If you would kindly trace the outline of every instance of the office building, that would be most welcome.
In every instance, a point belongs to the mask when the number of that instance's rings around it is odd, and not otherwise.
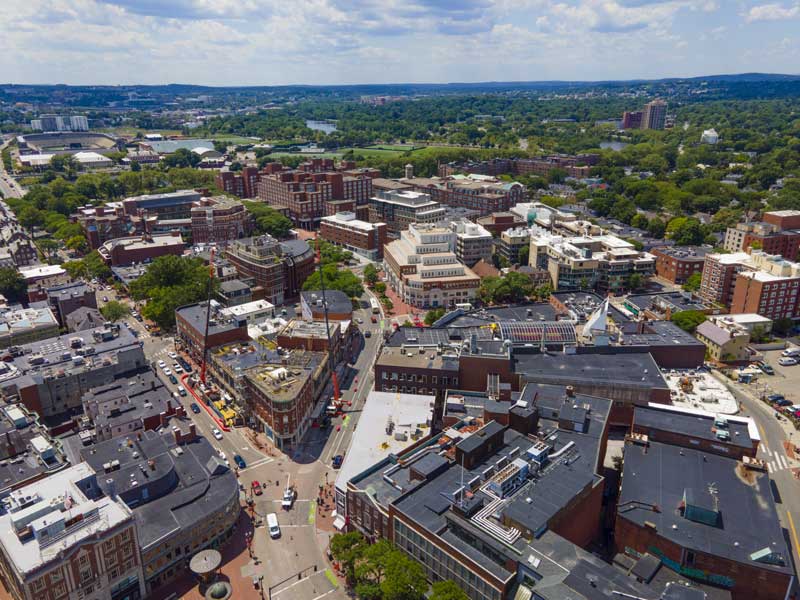
[[[230,538],[240,513],[239,486],[235,475],[210,443],[196,433],[194,424],[175,422],[174,426],[162,428],[158,431],[146,430],[120,438],[102,441],[80,451],[80,456],[96,475],[96,484],[107,498],[114,498],[133,514],[139,549],[136,558],[140,561],[148,594],[154,593],[158,588],[187,573],[189,561],[196,553],[206,548],[218,548]]]
[[[733,600],[759,598],[779,600],[788,597],[794,578],[790,555],[778,516],[766,466],[762,461],[744,456],[741,460],[686,445],[651,440],[646,436],[634,434],[626,438],[620,494],[617,503],[614,540],[619,551],[652,554],[668,567],[693,579],[730,590]],[[706,439],[711,435],[724,443],[733,437],[732,427],[724,416],[712,421],[705,417],[705,424],[714,428],[700,434]],[[673,426],[680,424],[669,413],[648,415],[651,420],[661,417]],[[702,430],[704,423],[693,418],[686,429]]]
[[[302,240],[289,240],[281,242],[266,234],[261,236],[234,240],[225,248],[224,255],[227,261],[235,268],[240,278],[252,281],[251,287],[254,298],[265,299],[275,305],[283,305],[285,300],[298,297],[304,283],[314,270],[314,252],[307,242]]]
[[[190,217],[190,211],[193,204],[201,199],[202,195],[194,190],[179,190],[174,192],[151,194],[125,198],[122,202],[124,214],[133,217],[139,217],[143,215],[149,217],[155,217],[160,220],[186,218]]]
[[[754,247],[767,253],[779,255],[788,260],[797,260],[800,249],[800,234],[797,216],[790,214],[798,211],[777,211],[773,213],[765,213],[763,222],[747,223],[740,223],[733,227],[727,228],[724,243],[724,249],[731,253],[746,252],[749,248]]]
[[[507,229],[530,226],[525,219],[518,215],[509,211],[504,211],[477,218],[476,223],[486,229],[494,236],[498,236]]]
[[[431,199],[445,205],[455,207],[461,207],[477,211],[480,216],[488,215],[494,212],[506,211],[512,206],[525,199],[525,189],[522,184],[515,182],[506,182],[490,176],[478,175],[455,175],[443,178],[436,177],[430,178],[408,177],[399,180],[411,186],[416,191],[430,195]]]
[[[230,241],[251,236],[254,228],[254,220],[251,214],[241,202],[222,196],[213,197],[200,199],[192,206],[190,213],[193,244],[206,244],[213,243],[220,247],[227,245]]]
[[[456,243],[456,234],[449,229],[429,224],[412,224],[407,231],[402,231],[400,239],[387,244],[384,250],[384,269],[388,276],[390,284],[404,302],[421,308],[438,307],[452,307],[459,303],[470,303],[476,296],[480,283],[480,278],[460,262],[452,249]]]
[[[396,238],[413,223],[424,224],[437,223],[446,217],[445,207],[432,200],[430,194],[409,190],[392,191],[380,192],[369,199],[369,221],[373,223],[381,222],[386,224],[388,235]]]
[[[5,512],[0,518],[0,570],[4,584],[14,598],[29,600],[36,598],[99,598],[140,600],[146,595],[136,524],[132,512],[117,494],[104,494],[100,486],[101,479],[87,463],[80,463],[13,492],[4,500]]]
[[[458,260],[467,266],[471,267],[481,260],[490,261],[492,256],[493,238],[491,233],[483,227],[466,219],[459,219],[447,223],[448,227],[456,234],[454,251]]]
[[[314,291],[305,291],[301,293],[301,313],[303,319],[311,321],[320,321],[325,320],[325,309],[327,306],[327,319],[335,321],[350,321],[353,317],[353,302],[345,293],[338,290],[326,290],[324,294],[324,301],[322,291],[316,290]]]
[[[246,319],[236,316],[229,316],[221,313],[219,305],[216,301],[211,300],[211,316],[208,318],[208,303],[204,302],[183,306],[176,309],[176,339],[182,347],[196,362],[200,362],[203,357],[204,350],[218,346],[248,340]],[[208,320],[208,332],[206,337],[206,324]]]
[[[665,128],[667,112],[667,103],[660,99],[656,99],[646,104],[642,116],[641,129],[647,129],[662,130]]]
[[[639,294],[630,294],[623,300],[623,308],[630,312],[633,318],[647,320],[669,321],[674,314],[683,311],[699,311],[709,315],[716,311],[712,305],[692,293],[674,291],[676,292],[663,292]],[[618,321],[616,314],[613,320]]]
[[[249,326],[275,317],[275,306],[264,300],[257,300],[249,302],[219,309],[219,313],[225,318],[229,318],[239,320],[244,319]]]
[[[504,258],[511,264],[520,264],[520,250],[523,248],[530,248],[531,238],[531,230],[526,227],[519,227],[521,228],[507,229],[501,233],[496,245],[497,253]]]
[[[355,212],[338,212],[334,215],[321,217],[319,234],[321,238],[336,245],[374,261],[380,260],[383,256],[383,247],[387,240],[387,224],[382,222],[368,222],[357,219]]]
[[[140,343],[126,328],[114,325],[93,330],[73,333],[20,346],[12,353],[12,359],[0,364],[0,392],[7,398],[15,397],[28,408],[54,424],[61,418],[71,426],[75,410],[80,408],[82,396],[92,388],[121,376],[135,373],[147,365]]]
[[[97,309],[97,300],[95,291],[86,283],[82,281],[78,281],[51,287],[46,289],[47,300],[50,307],[59,323],[63,326],[66,324],[66,318],[73,312],[82,307],[86,307]]]
[[[0,349],[50,338],[59,335],[59,323],[50,307],[40,308],[23,308],[18,304],[16,308],[0,307]]]
[[[689,277],[695,274],[701,274],[705,263],[705,256],[711,249],[710,247],[684,246],[666,247],[654,248],[651,252],[656,257],[655,270],[658,276],[676,284],[684,284]]]
[[[138,263],[150,262],[158,257],[169,255],[179,256],[183,255],[185,245],[179,231],[172,234],[168,234],[148,236],[146,235],[115,239],[107,241],[97,249],[101,257],[109,266],[126,266]]]

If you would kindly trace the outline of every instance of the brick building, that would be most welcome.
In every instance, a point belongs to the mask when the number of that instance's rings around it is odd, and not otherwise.
[[[82,228],[91,248],[96,249],[109,240],[130,236],[134,232],[132,224],[120,203],[114,203],[103,206],[89,206],[79,207],[76,215],[71,216]]]
[[[261,177],[257,167],[248,166],[243,168],[239,173],[231,171],[226,168],[221,169],[215,177],[216,186],[223,191],[237,196],[241,198],[252,198],[256,197],[256,186]]]
[[[98,308],[95,291],[82,281],[50,287],[46,291],[48,302],[56,317],[62,326],[66,326],[66,317],[74,311],[82,307]]]
[[[643,115],[642,111],[625,111],[623,114],[621,129],[637,129],[641,128],[643,119]]]
[[[780,230],[800,229],[800,211],[796,210],[781,210],[777,211],[771,211],[763,213],[762,217],[762,221],[773,225]]]
[[[525,189],[522,184],[515,182],[506,182],[488,176],[476,175],[455,175],[447,178],[429,178],[407,177],[400,181],[411,186],[416,191],[429,194],[432,200],[453,207],[461,207],[477,211],[481,216],[488,215],[494,212],[507,211],[512,206],[525,199]]]
[[[371,260],[380,260],[383,256],[383,247],[387,240],[387,223],[377,222],[372,223],[358,220],[354,212],[339,212],[334,215],[323,217],[320,222],[320,238],[358,254],[362,255]]]
[[[650,252],[656,257],[655,270],[658,276],[676,284],[683,284],[692,275],[696,273],[702,273],[705,262],[705,256],[711,248],[705,247],[663,247],[654,249]]]
[[[742,252],[730,254],[706,254],[702,275],[701,286],[699,294],[705,301],[729,306],[732,302],[736,274],[745,268],[745,263],[749,260],[749,255]]]
[[[788,260],[797,260],[800,249],[800,231],[794,230],[782,229],[779,223],[791,224],[796,218],[792,215],[779,216],[784,213],[792,213],[797,211],[778,211],[774,213],[765,213],[765,219],[770,217],[770,221],[751,223],[741,223],[727,229],[724,241],[724,248],[730,252],[746,252],[749,248],[754,247],[770,254],[779,255]]]
[[[527,222],[523,219],[512,212],[504,211],[477,218],[476,222],[495,236],[499,236],[505,230],[514,228],[527,226]]]
[[[198,363],[202,360],[204,349],[237,342],[249,341],[246,318],[227,317],[216,311],[213,304],[208,330],[207,345],[205,335],[208,306],[205,302],[183,306],[176,309],[176,337],[186,352]]]
[[[192,240],[194,244],[214,243],[220,246],[225,246],[229,241],[243,238],[252,234],[254,225],[253,218],[251,214],[242,203],[223,196],[200,199],[191,209]]]
[[[161,256],[170,255],[182,256],[185,246],[179,231],[175,233],[150,236],[146,235],[110,240],[105,243],[97,250],[104,261],[111,266],[125,266],[137,263],[149,262]]]

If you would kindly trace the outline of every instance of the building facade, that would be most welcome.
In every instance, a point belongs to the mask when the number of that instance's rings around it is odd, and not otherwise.
[[[192,243],[197,244],[213,243],[222,246],[227,245],[230,241],[250,236],[253,232],[254,224],[252,216],[242,203],[223,196],[200,199],[191,209]]]
[[[446,217],[445,207],[432,200],[430,194],[409,190],[379,192],[369,199],[369,221],[373,223],[381,222],[386,223],[388,235],[396,238],[413,223],[437,223]]]
[[[387,240],[387,223],[377,222],[372,223],[358,220],[354,212],[339,212],[334,215],[323,217],[320,222],[320,237],[323,239],[374,261],[379,260],[383,257],[383,247]]]
[[[684,284],[688,278],[697,273],[702,274],[708,248],[692,247],[664,247],[652,249],[652,253],[656,258],[655,271],[658,276],[676,284]]]

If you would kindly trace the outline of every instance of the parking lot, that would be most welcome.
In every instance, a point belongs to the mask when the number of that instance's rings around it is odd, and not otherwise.
[[[791,400],[796,404],[800,404],[800,364],[791,366],[783,366],[778,363],[781,356],[781,350],[765,351],[765,360],[775,371],[774,375],[761,374],[754,385],[759,389],[759,394],[766,392],[766,395],[776,393],[784,395],[787,399]]]

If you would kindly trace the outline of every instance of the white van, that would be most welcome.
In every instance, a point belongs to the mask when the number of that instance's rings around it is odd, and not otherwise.
[[[792,347],[785,350],[780,354],[785,357],[800,357],[800,348],[794,347]]]
[[[278,522],[277,515],[274,513],[269,513],[266,517],[268,530],[271,538],[275,539],[280,537],[281,531]]]

